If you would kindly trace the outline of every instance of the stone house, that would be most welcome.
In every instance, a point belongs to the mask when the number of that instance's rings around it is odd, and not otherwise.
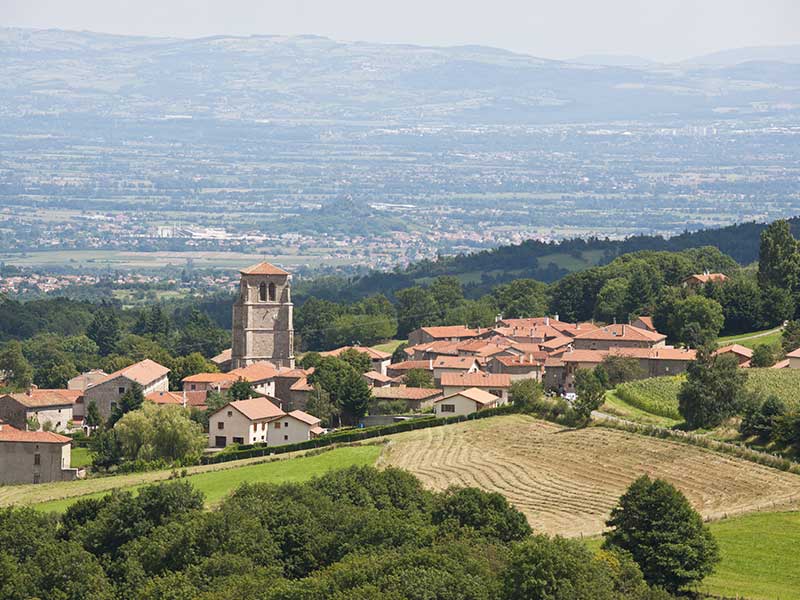
[[[512,381],[524,379],[534,379],[541,382],[543,377],[545,361],[548,355],[542,351],[525,355],[509,356],[496,356],[491,358],[487,365],[487,371],[491,373],[510,375]]]
[[[682,285],[684,288],[697,289],[711,282],[720,283],[727,281],[728,277],[722,273],[711,273],[707,271],[701,274],[693,274],[687,277],[682,281]]]
[[[370,387],[390,387],[392,380],[388,375],[383,374],[373,371],[369,371],[365,373],[364,372],[363,377]]]
[[[22,430],[0,421],[0,484],[42,483],[74,480],[79,476],[79,470],[71,467],[71,438],[52,432]]]
[[[666,335],[625,324],[612,324],[590,331],[576,335],[573,339],[572,345],[577,350],[608,350],[612,348],[652,348],[665,346]]]
[[[730,354],[734,355],[740,367],[747,368],[745,367],[750,367],[750,363],[754,352],[750,348],[737,344],[732,344],[722,347],[715,351],[714,355]]]
[[[67,389],[72,390],[78,390],[83,391],[90,386],[100,382],[107,377],[107,373],[99,369],[91,370],[74,377],[67,382]]]
[[[479,370],[479,364],[477,359],[473,356],[459,356],[455,357],[449,356],[443,356],[432,360],[434,385],[438,386],[444,374],[474,373]]]
[[[96,403],[100,414],[103,419],[108,419],[122,396],[135,384],[139,384],[142,388],[145,396],[155,391],[168,391],[169,387],[168,377],[169,369],[149,359],[146,359],[108,375],[102,380],[90,386],[85,390],[82,404],[76,404],[76,413],[78,405],[82,408],[79,416],[85,416],[85,408],[92,402]]]
[[[55,431],[65,432],[71,430],[75,424],[74,408],[78,400],[82,398],[83,392],[78,390],[44,389],[32,388],[26,392],[0,395],[0,418],[13,427],[23,430],[27,429],[28,421],[35,418],[39,423],[40,431],[47,423]]]
[[[477,337],[487,332],[487,329],[478,328],[474,329],[459,325],[454,326],[446,326],[422,327],[410,332],[407,343],[411,346],[438,341],[460,342],[466,340]]]
[[[405,407],[406,411],[420,411],[431,407],[434,401],[438,398],[442,397],[443,393],[441,389],[433,388],[423,388],[399,386],[392,387],[372,388],[372,394],[374,401],[403,401],[406,405]]]
[[[438,417],[443,417],[465,415],[471,414],[480,410],[487,408],[493,408],[500,405],[500,398],[480,388],[471,387],[438,399],[433,404],[434,414]]]

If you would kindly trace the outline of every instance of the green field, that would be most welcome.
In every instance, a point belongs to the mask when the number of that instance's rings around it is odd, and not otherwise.
[[[800,545],[800,512],[777,512],[773,513],[759,513],[736,517],[708,524],[720,547],[722,559],[714,574],[702,582],[698,590],[708,594],[752,600],[800,600],[800,561],[797,556]],[[594,550],[599,549],[603,538],[591,538],[586,540],[587,545]]]
[[[373,349],[389,353],[393,353],[399,346],[407,342],[407,340],[392,340],[378,345],[372,346]]]
[[[683,376],[671,376],[645,379],[626,383],[616,387],[613,400],[617,403],[617,408],[623,410],[626,406],[648,414],[674,420],[676,424],[680,419],[678,408],[678,393],[684,378]],[[800,408],[800,370],[790,369],[755,369],[747,369],[748,377],[747,388],[752,391],[758,391],[766,395],[778,395],[789,407]],[[636,413],[631,413],[631,418],[636,421]]]
[[[76,468],[82,468],[90,465],[92,461],[88,448],[76,447],[71,449],[71,467]]]
[[[672,428],[683,420],[660,416],[636,407],[620,399],[615,390],[611,390],[606,393],[602,410],[603,411],[616,416],[636,422],[668,428]]]
[[[731,336],[722,337],[718,339],[719,346],[723,346],[731,344],[738,344],[752,349],[759,345],[772,345],[780,342],[782,335],[782,328],[776,328],[774,329],[766,330]]]
[[[323,474],[331,470],[355,466],[373,465],[381,451],[381,445],[364,445],[343,447],[313,455],[248,465],[222,470],[212,471],[191,475],[184,478],[205,494],[207,505],[214,505],[243,482],[256,483],[272,483],[301,482]],[[61,512],[81,498],[104,496],[108,491],[94,493],[35,504],[33,506],[39,510]],[[141,484],[119,488],[127,490],[134,490],[146,484]]]

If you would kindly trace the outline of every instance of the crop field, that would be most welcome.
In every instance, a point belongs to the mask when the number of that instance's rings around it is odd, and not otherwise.
[[[621,384],[614,390],[616,398],[626,404],[644,412],[671,419],[681,419],[678,409],[678,393],[684,380],[684,376],[650,378]],[[778,395],[789,407],[800,408],[800,369],[754,369],[747,369],[748,376],[747,389],[754,391],[758,391],[766,395]]]
[[[403,433],[393,437],[378,463],[407,469],[416,475],[430,488],[440,490],[452,485],[476,486],[501,493],[525,514],[535,531],[571,536],[591,536],[601,533],[610,510],[634,479],[645,473],[668,480],[681,489],[703,516],[710,519],[793,504],[800,501],[800,477],[692,446],[599,427],[571,430],[521,415],[513,415]]]

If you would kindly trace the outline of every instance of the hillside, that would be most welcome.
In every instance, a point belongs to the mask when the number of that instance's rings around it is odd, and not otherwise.
[[[476,486],[503,494],[526,515],[534,530],[570,536],[590,536],[601,533],[609,512],[631,481],[643,473],[667,479],[679,488],[706,518],[715,519],[728,515],[750,512],[800,500],[800,477],[691,446],[599,427],[571,430],[524,416],[515,415],[405,433],[394,436],[380,463],[406,469],[418,476],[428,487],[440,490],[452,485]]]

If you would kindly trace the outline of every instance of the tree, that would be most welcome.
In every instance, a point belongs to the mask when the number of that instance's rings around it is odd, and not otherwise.
[[[505,318],[527,318],[545,316],[548,307],[547,284],[531,279],[518,279],[508,283],[497,286],[492,292],[500,312]]]
[[[434,382],[432,373],[425,369],[416,368],[410,369],[406,372],[404,379],[405,384],[409,387],[425,388],[432,389],[434,388]]]
[[[438,497],[432,512],[432,523],[439,525],[452,521],[460,527],[470,527],[485,537],[498,539],[504,542],[519,541],[530,535],[532,531],[524,515],[514,507],[510,505],[505,497],[498,493],[485,492],[476,488],[450,488]]]
[[[392,363],[402,362],[408,359],[408,355],[405,353],[405,349],[409,347],[407,342],[403,342],[397,346],[393,352],[390,361]]]
[[[118,317],[115,311],[107,307],[103,307],[96,311],[92,320],[87,329],[86,335],[97,344],[100,353],[105,356],[113,352],[121,334],[121,329]]]
[[[715,356],[713,346],[704,346],[698,349],[696,360],[689,364],[686,379],[681,386],[678,396],[680,413],[690,429],[715,427],[736,413],[744,397],[744,388],[747,378],[746,370],[740,369],[736,357],[728,353]]]
[[[366,414],[372,394],[368,384],[360,374],[351,368],[342,381],[337,400],[337,404],[340,408],[343,420],[346,424],[355,425]]]
[[[174,353],[180,355],[186,355],[197,352],[206,357],[213,357],[230,345],[230,338],[229,333],[219,327],[203,312],[197,309],[191,309],[184,322],[180,323],[178,336],[174,348]]]
[[[395,295],[398,304],[397,308],[398,318],[398,335],[402,338],[407,338],[410,332],[422,326],[431,325],[437,322],[438,312],[438,306],[432,294],[427,289],[417,286],[397,291]]]
[[[200,425],[191,420],[181,406],[147,403],[139,409],[125,414],[114,426],[124,459],[151,461],[161,459],[170,463],[193,464],[198,461],[206,444],[206,437]]]
[[[112,410],[109,420],[109,427],[111,427],[127,413],[139,409],[144,402],[143,387],[139,384],[134,382],[131,386],[122,396],[117,404]]]
[[[788,353],[800,347],[800,320],[791,320],[786,323],[781,335],[781,345],[784,352]]]
[[[255,397],[256,393],[251,382],[241,378],[232,384],[227,393],[227,395],[230,401],[236,401],[249,399]]]
[[[773,435],[779,419],[787,413],[787,406],[777,395],[771,395],[764,399],[755,393],[748,401],[743,411],[743,417],[739,427],[740,434],[747,437],[755,436],[762,440],[769,440]]]
[[[628,318],[626,302],[629,296],[628,285],[628,279],[621,277],[610,279],[604,284],[597,296],[594,312],[597,319],[608,322],[615,320],[623,322]]]
[[[607,389],[611,389],[622,383],[646,377],[647,375],[640,365],[639,361],[635,358],[616,355],[607,355],[596,369],[596,374],[600,380]]]
[[[675,318],[679,324],[677,335],[678,340],[691,346],[699,346],[713,341],[718,335],[724,324],[724,319],[722,307],[717,301],[698,295],[692,295],[677,303]]]
[[[761,289],[762,305],[762,317],[761,322],[763,326],[768,327],[777,326],[794,317],[797,304],[795,298],[790,290],[780,288],[772,286],[768,286]]]
[[[636,480],[622,496],[606,524],[611,529],[604,534],[606,548],[615,547],[629,552],[642,571],[645,579],[649,584],[661,586],[671,592],[676,592],[691,584],[697,583],[712,572],[720,559],[717,544],[699,514],[693,509],[684,495],[668,482],[658,479],[652,480],[646,475]]]
[[[448,310],[458,304],[464,297],[463,288],[460,281],[455,276],[439,276],[433,281],[428,290],[433,299],[438,309],[437,319],[442,322]]]
[[[636,259],[628,266],[630,274],[628,278],[627,291],[624,304],[624,309],[629,315],[643,312],[648,315],[654,309],[660,290],[663,285],[663,277],[659,269],[654,265],[640,259]]]
[[[91,400],[87,406],[85,421],[86,426],[91,430],[94,430],[101,425],[102,421],[97,404],[95,400]]]
[[[219,370],[216,364],[207,359],[197,351],[186,356],[177,358],[168,363],[170,368],[169,376],[171,389],[180,391],[182,379],[200,373],[218,372]]]
[[[92,455],[92,465],[94,469],[100,469],[107,470],[120,464],[123,457],[121,448],[114,429],[98,429],[90,438],[89,445]]]
[[[754,347],[750,365],[755,368],[764,368],[773,366],[777,360],[777,350],[774,346],[767,344],[760,344]]]
[[[306,412],[315,416],[321,420],[324,427],[328,427],[332,426],[332,421],[334,416],[338,416],[338,412],[337,408],[330,398],[330,394],[323,389],[319,384],[314,384],[312,393],[310,393],[306,408]]]
[[[543,397],[543,392],[542,385],[534,379],[527,379],[517,380],[512,382],[509,393],[509,397],[512,404],[516,407],[523,410],[531,410]]]
[[[322,357],[318,352],[312,351],[304,353],[301,359],[298,364],[301,368],[306,369],[316,368],[320,364]]]
[[[33,381],[33,370],[30,364],[24,356],[22,350],[22,345],[17,340],[13,340],[6,343],[0,352],[0,371],[4,372],[6,384],[18,390],[27,390],[31,385]]]
[[[350,365],[353,369],[362,374],[372,370],[372,362],[370,357],[368,354],[359,351],[354,348],[349,348],[340,354],[339,358]]]
[[[800,275],[800,255],[797,242],[791,233],[788,221],[781,219],[770,224],[762,231],[760,236],[758,282],[763,287],[775,287],[794,292],[797,288]]]
[[[573,405],[576,413],[580,420],[585,423],[591,418],[591,413],[602,406],[606,390],[595,369],[578,369],[575,374],[575,389],[577,397]]]

